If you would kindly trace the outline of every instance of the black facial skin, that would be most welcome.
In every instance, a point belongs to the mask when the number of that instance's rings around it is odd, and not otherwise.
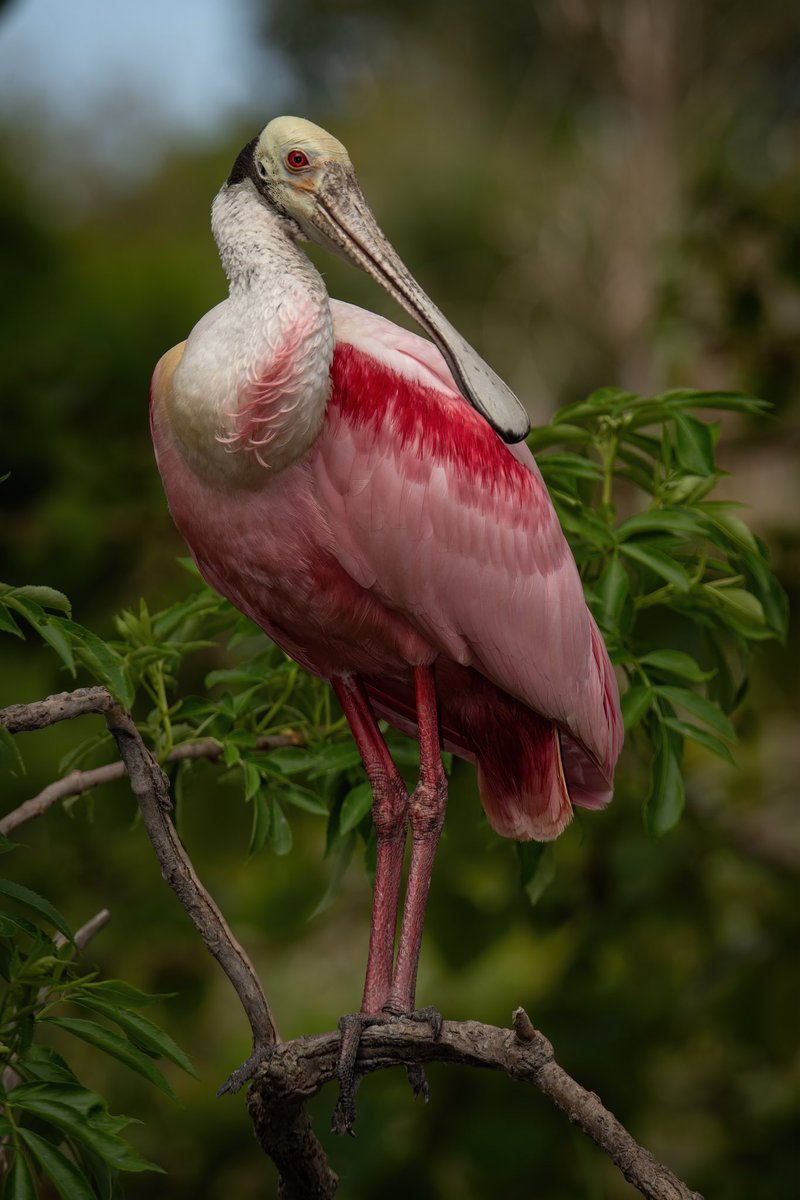
[[[235,161],[227,181],[229,186],[239,183],[248,178],[252,179],[255,184],[259,181],[256,173],[254,151],[258,140],[256,136],[241,150]]]

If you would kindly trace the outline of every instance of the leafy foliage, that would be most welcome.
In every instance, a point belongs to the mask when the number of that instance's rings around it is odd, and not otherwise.
[[[160,1169],[143,1159],[121,1135],[131,1119],[111,1115],[103,1098],[82,1084],[61,1052],[40,1040],[45,1031],[54,1030],[79,1039],[126,1065],[172,1097],[171,1088],[155,1061],[162,1057],[193,1073],[190,1062],[168,1034],[137,1011],[157,999],[119,981],[100,981],[92,975],[81,975],[74,959],[75,942],[65,919],[47,900],[25,887],[0,878],[0,893],[26,912],[22,917],[16,910],[0,912],[0,974],[4,984],[0,999],[0,1067],[2,1071],[0,1132],[10,1164],[2,1196],[10,1200],[37,1196],[39,1176],[47,1176],[58,1195],[67,1200],[101,1197],[107,1200],[120,1196],[118,1174]],[[61,1015],[63,1010],[88,1012],[101,1020]]]
[[[628,685],[622,699],[625,727],[652,762],[650,790],[645,803],[645,822],[654,835],[664,834],[679,820],[684,800],[681,762],[686,739],[729,761],[736,734],[730,718],[746,692],[748,655],[754,643],[786,636],[787,598],[770,570],[767,548],[738,515],[734,503],[707,499],[723,472],[714,461],[719,425],[701,419],[698,412],[711,411],[752,416],[765,412],[764,402],[734,393],[675,390],[650,398],[608,387],[558,412],[552,424],[531,435],[533,450],[545,450],[538,460],[579,566],[589,604],[603,632],[613,662],[623,670]]]

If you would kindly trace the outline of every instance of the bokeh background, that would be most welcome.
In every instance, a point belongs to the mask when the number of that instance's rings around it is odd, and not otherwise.
[[[382,227],[443,309],[528,402],[535,421],[605,383],[641,390],[678,386],[742,388],[773,401],[773,418],[723,428],[724,496],[744,500],[796,608],[800,578],[800,16],[796,0],[427,0],[164,0],[159,5],[22,0],[0,6],[0,204],[3,252],[2,387],[2,578],[48,584],[69,593],[79,622],[110,635],[112,613],[143,595],[154,609],[188,588],[148,442],[147,387],[153,364],[225,291],[207,221],[211,199],[241,145],[272,116],[291,111],[331,128],[347,145]],[[659,844],[648,840],[639,817],[647,767],[628,754],[612,810],[577,821],[557,845],[555,878],[535,908],[520,889],[514,849],[489,836],[468,770],[459,770],[431,899],[418,996],[451,1016],[506,1024],[520,1002],[553,1041],[562,1064],[603,1098],[637,1137],[710,1198],[788,1200],[800,1190],[798,1013],[800,693],[797,635],[784,648],[764,648],[741,716],[736,770],[698,752],[686,762],[688,805],[682,825]],[[56,902],[75,926],[106,904],[114,919],[90,953],[104,972],[174,996],[156,1014],[195,1059],[201,1080],[173,1076],[179,1108],[87,1051],[82,1074],[143,1124],[130,1135],[169,1175],[130,1178],[127,1195],[209,1199],[274,1195],[275,1174],[256,1149],[241,1099],[215,1100],[215,1087],[248,1052],[245,1018],[162,882],[123,785],[24,828],[8,869]],[[313,1111],[348,1197],[478,1200],[494,1196],[622,1200],[635,1194],[610,1164],[535,1093],[492,1076],[433,1067],[429,1107],[413,1104],[400,1071],[363,1084],[357,1141],[336,1142],[326,1132],[334,1094],[323,1093]],[[354,860],[335,905],[310,920],[329,880],[321,821],[300,814],[291,856],[246,855],[249,819],[238,791],[209,767],[181,806],[182,831],[201,873],[257,964],[285,1037],[328,1028],[358,1003],[367,941],[369,881]],[[0,703],[29,700],[69,685],[49,652],[5,638],[0,650]],[[49,781],[79,731],[65,726],[23,739],[30,774],[3,786],[8,809]],[[343,265],[315,254],[334,294],[405,320],[378,288]]]

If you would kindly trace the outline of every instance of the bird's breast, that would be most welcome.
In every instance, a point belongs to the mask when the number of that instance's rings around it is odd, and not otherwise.
[[[211,486],[190,469],[166,426],[154,410],[153,434],[159,466],[172,515],[205,580],[260,626],[297,661],[318,674],[329,676],[346,671],[403,678],[410,670],[409,664],[433,660],[435,650],[401,615],[391,612],[341,566],[338,542],[342,531],[332,529],[329,515],[321,504],[311,463],[305,460],[271,476],[263,471],[259,490]]]
[[[232,296],[201,320],[187,339],[185,349],[165,392],[155,398],[189,467],[207,484],[248,489],[260,488],[266,475],[275,475],[300,460],[312,446],[322,426],[330,393],[330,369],[335,341],[329,307],[314,295],[289,288],[282,297]]]

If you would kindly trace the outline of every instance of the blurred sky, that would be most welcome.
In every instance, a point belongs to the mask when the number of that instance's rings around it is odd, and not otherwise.
[[[24,139],[25,126],[54,123],[54,133],[67,129],[77,132],[80,154],[126,175],[137,175],[157,165],[166,142],[187,134],[193,141],[217,136],[227,123],[258,111],[265,120],[288,87],[289,73],[280,55],[266,56],[254,36],[247,0],[164,0],[157,4],[111,3],[106,0],[19,0],[4,9],[0,24],[0,99],[4,125],[19,125]],[[49,153],[59,154],[58,144],[46,145]]]

